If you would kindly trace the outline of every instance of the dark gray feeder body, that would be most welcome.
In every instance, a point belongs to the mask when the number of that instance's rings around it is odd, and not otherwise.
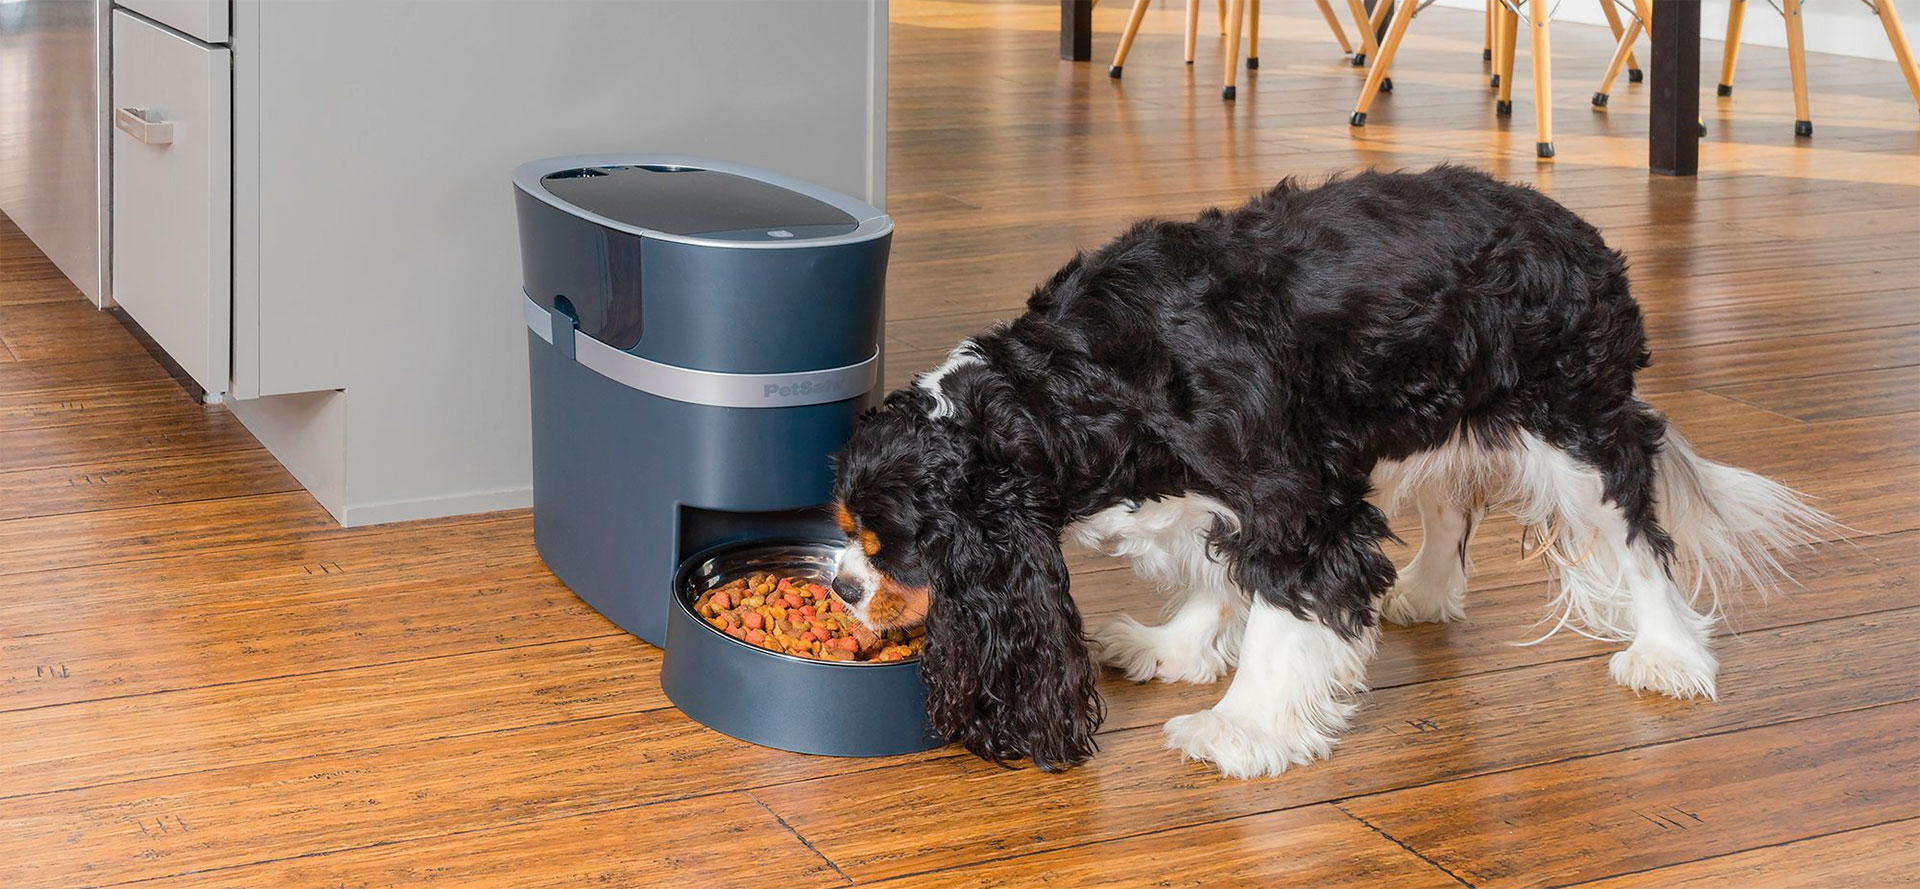
[[[537,160],[514,170],[530,363],[535,543],[547,566],[580,597],[618,625],[652,644],[666,646],[675,572],[690,556],[718,545],[778,537],[830,538],[837,532],[824,510],[832,480],[830,457],[844,444],[859,413],[877,402],[891,219],[868,204],[816,185],[743,166],[690,158],[643,155],[594,155]],[[802,750],[795,739],[742,737],[760,743]],[[760,651],[722,636],[745,657]],[[857,746],[809,751],[864,754]]]

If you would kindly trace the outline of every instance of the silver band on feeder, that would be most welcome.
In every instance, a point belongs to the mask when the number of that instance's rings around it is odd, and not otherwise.
[[[574,329],[572,352],[575,361],[600,375],[635,390],[677,401],[705,406],[743,408],[777,408],[830,403],[857,397],[871,390],[877,381],[880,359],[878,351],[864,361],[845,366],[807,371],[756,374],[701,370],[660,363],[615,348]],[[523,318],[529,330],[551,344],[555,335],[553,314],[523,294]]]

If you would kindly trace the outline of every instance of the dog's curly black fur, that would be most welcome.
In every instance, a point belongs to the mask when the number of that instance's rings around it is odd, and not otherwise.
[[[1066,525],[1113,505],[1193,492],[1230,507],[1238,527],[1215,527],[1212,543],[1239,587],[1351,638],[1365,631],[1396,573],[1378,545],[1391,534],[1384,514],[1367,500],[1372,466],[1440,445],[1462,428],[1494,442],[1524,429],[1601,471],[1607,496],[1664,559],[1672,546],[1654,519],[1651,479],[1665,420],[1633,396],[1634,374],[1649,361],[1640,312],[1629,292],[1625,263],[1590,224],[1536,191],[1453,166],[1416,174],[1366,173],[1305,189],[1290,179],[1233,211],[1209,210],[1193,221],[1143,221],[1103,248],[1077,256],[1034,293],[1024,316],[971,340],[971,361],[954,362],[932,392],[916,387],[895,392],[860,425],[839,459],[835,498],[880,539],[874,570],[933,592],[923,664],[933,727],[986,758],[1060,768],[1090,756],[1103,710],[1058,540]]]

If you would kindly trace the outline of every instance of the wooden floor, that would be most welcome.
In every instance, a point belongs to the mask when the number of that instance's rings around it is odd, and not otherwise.
[[[896,886],[1873,887],[1920,883],[1920,124],[1893,65],[1814,56],[1815,140],[1794,140],[1784,51],[1747,48],[1734,99],[1706,99],[1709,135],[1697,181],[1645,174],[1646,93],[1622,84],[1604,115],[1585,105],[1609,49],[1596,28],[1555,26],[1559,159],[1537,163],[1525,75],[1511,123],[1493,117],[1474,13],[1435,8],[1420,16],[1365,132],[1344,125],[1360,83],[1306,0],[1269,0],[1259,72],[1243,75],[1237,104],[1218,100],[1218,40],[1208,34],[1195,69],[1180,64],[1178,7],[1155,7],[1120,84],[1095,65],[1055,61],[1057,5],[894,0],[889,203],[899,225],[890,284],[889,374],[896,385],[970,331],[1018,311],[1026,293],[1079,245],[1095,245],[1137,214],[1187,215],[1293,175],[1457,161],[1537,184],[1597,224],[1630,256],[1656,348],[1642,387],[1711,456],[1770,474],[1815,495],[1858,536],[1814,549],[1796,571],[1805,588],[1741,609],[1720,639],[1722,700],[1685,703],[1627,692],[1606,680],[1607,645],[1564,632],[1530,648],[1544,610],[1542,577],[1518,562],[1512,526],[1482,533],[1468,622],[1386,633],[1357,722],[1331,760],[1264,781],[1226,781],[1162,748],[1161,721],[1211,704],[1221,687],[1104,685],[1111,711],[1095,761],[1063,777],[996,768],[950,749],[882,761],[813,758],[748,747],[697,726],[670,709],[657,686],[658,651],[618,632],[557,583],[534,554],[526,512],[341,531],[224,410],[192,405],[117,325],[93,311],[9,223],[0,236],[0,887],[197,887]],[[1154,595],[1112,561],[1075,554],[1075,594],[1090,617],[1151,610]],[[1098,54],[1110,53],[1124,3],[1098,7]]]

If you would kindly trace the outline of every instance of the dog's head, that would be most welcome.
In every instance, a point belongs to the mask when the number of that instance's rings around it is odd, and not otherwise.
[[[849,541],[832,588],[857,618],[875,628],[926,623],[920,671],[927,684],[929,717],[935,730],[984,757],[998,761],[1030,760],[1049,771],[1082,761],[1094,750],[1093,734],[1104,714],[1078,613],[1068,593],[1068,573],[1036,479],[1006,452],[1005,429],[990,436],[951,417],[931,417],[932,398],[911,388],[892,394],[883,406],[864,417],[837,462],[834,513]]]

